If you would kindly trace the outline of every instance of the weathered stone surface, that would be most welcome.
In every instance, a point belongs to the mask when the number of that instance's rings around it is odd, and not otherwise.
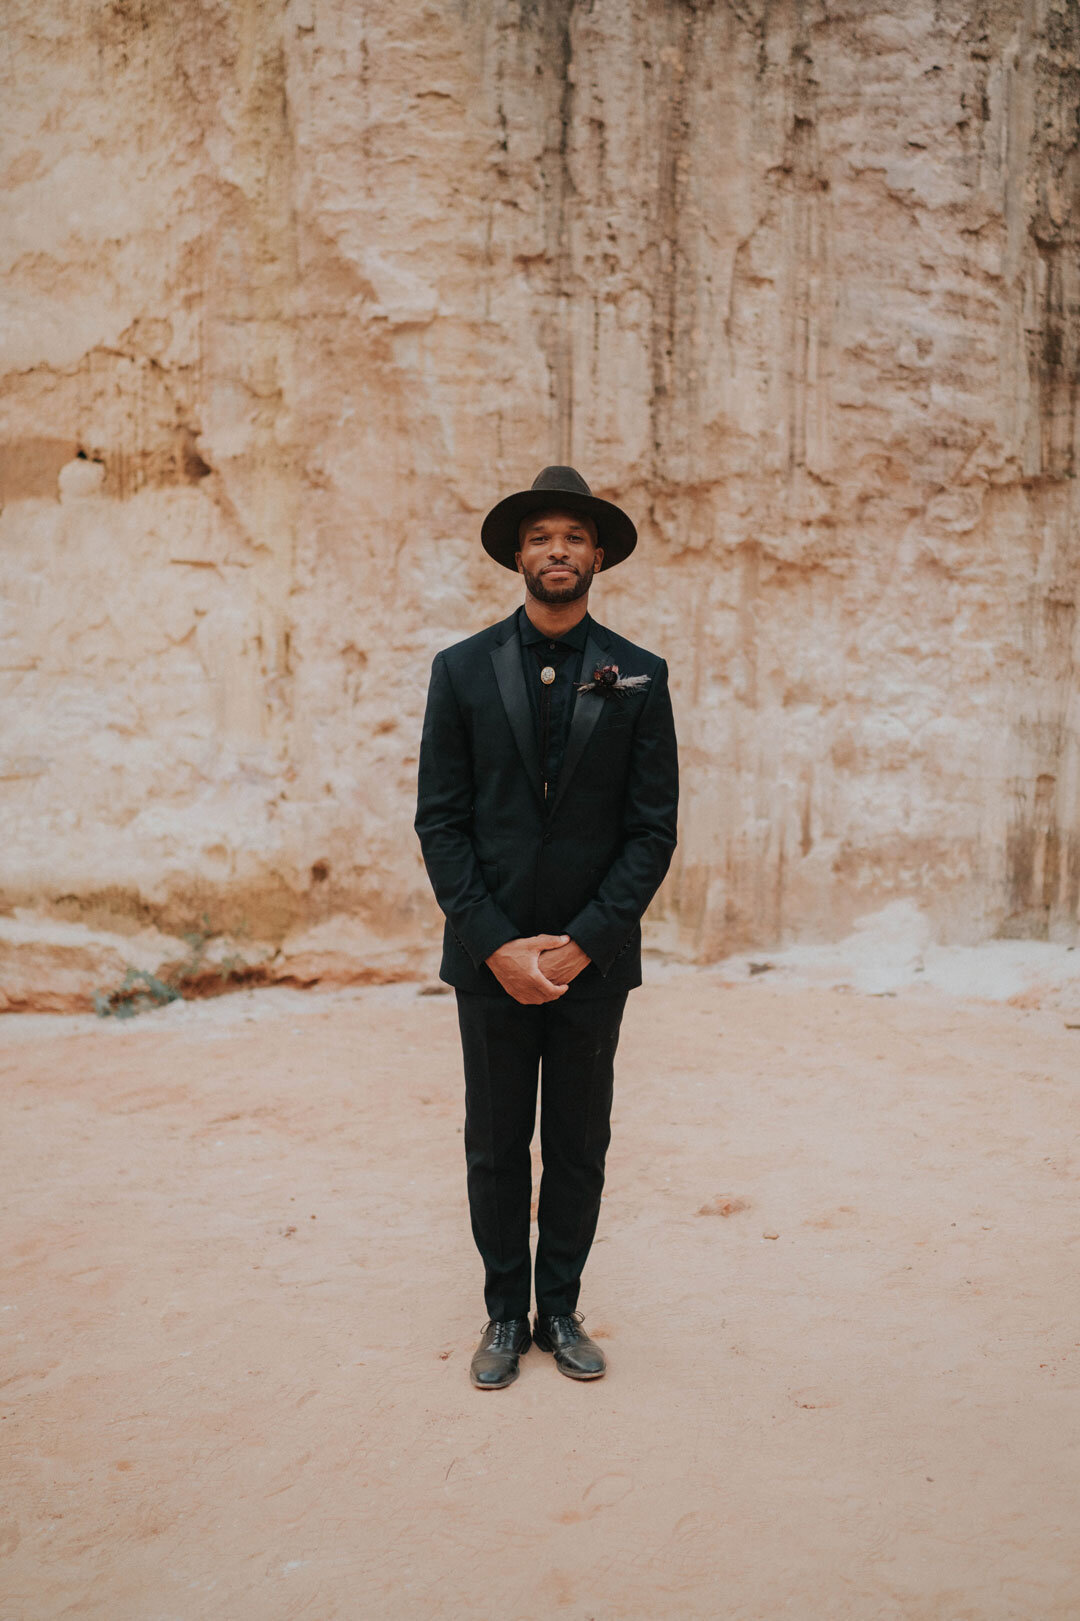
[[[72,6],[22,0],[6,12],[3,273],[10,298],[1,405],[2,900],[95,929],[151,923],[176,936],[201,923],[275,946],[324,925],[358,929],[374,962],[428,953],[438,925],[411,828],[417,734],[431,654],[511,607],[518,593],[477,544],[482,512],[550,460],[570,460],[640,521],[639,552],[596,588],[596,613],[669,657],[682,747],[685,792],[680,849],[651,921],[653,942],[684,956],[843,935],[856,917],[901,897],[918,902],[943,941],[1005,934],[1076,938],[1080,881],[1078,374],[1080,347],[1080,13],[1072,0],[916,0],[829,6],[810,0],[393,3],[337,0]]]
[[[350,985],[390,983],[437,973],[438,951],[421,949],[414,938],[396,942],[346,916],[288,935],[279,947],[221,935],[208,937],[196,932],[183,939],[169,936],[151,927],[114,932],[42,916],[27,908],[15,908],[11,916],[0,916],[0,1012],[96,1012],[106,1015],[135,998],[160,1006],[171,997],[197,999],[244,987],[283,984],[326,989]]]
[[[153,974],[170,955],[184,956],[184,945],[148,928],[126,936],[37,916],[18,907],[12,916],[0,917],[0,1012],[66,1012],[92,1011],[95,994],[106,995],[118,987],[130,969]]]

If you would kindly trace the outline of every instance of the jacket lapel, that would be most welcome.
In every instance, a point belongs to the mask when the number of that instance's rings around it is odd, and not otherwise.
[[[598,692],[584,693],[576,693],[566,748],[559,772],[556,794],[549,809],[553,815],[565,793],[571,777],[582,757],[607,700]],[[590,630],[582,658],[581,673],[582,683],[591,680],[593,670],[604,662],[605,644],[600,640],[595,625]]]
[[[534,723],[523,673],[521,643],[515,624],[506,640],[492,651],[491,656],[502,702],[524,764],[527,777],[538,797],[542,800],[541,767]]]

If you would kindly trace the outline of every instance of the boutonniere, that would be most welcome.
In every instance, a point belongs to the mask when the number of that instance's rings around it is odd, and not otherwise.
[[[620,676],[618,665],[613,664],[595,668],[592,681],[580,684],[577,689],[579,693],[596,692],[606,695],[622,696],[627,692],[641,688],[649,682],[651,677],[647,675]]]

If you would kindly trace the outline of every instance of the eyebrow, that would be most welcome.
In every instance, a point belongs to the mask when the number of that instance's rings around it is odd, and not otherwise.
[[[535,533],[546,533],[549,526],[542,521],[527,525],[523,533],[523,538],[528,538]],[[584,524],[573,523],[567,532],[587,534],[588,530]]]

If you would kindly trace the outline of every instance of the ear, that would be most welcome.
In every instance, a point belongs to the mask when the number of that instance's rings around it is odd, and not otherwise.
[[[594,558],[593,572],[599,572],[602,567],[604,552],[602,547],[596,547]]]
[[[515,565],[518,571],[519,572],[524,573],[522,566],[521,559],[522,553],[518,551],[514,553],[515,561]]]

